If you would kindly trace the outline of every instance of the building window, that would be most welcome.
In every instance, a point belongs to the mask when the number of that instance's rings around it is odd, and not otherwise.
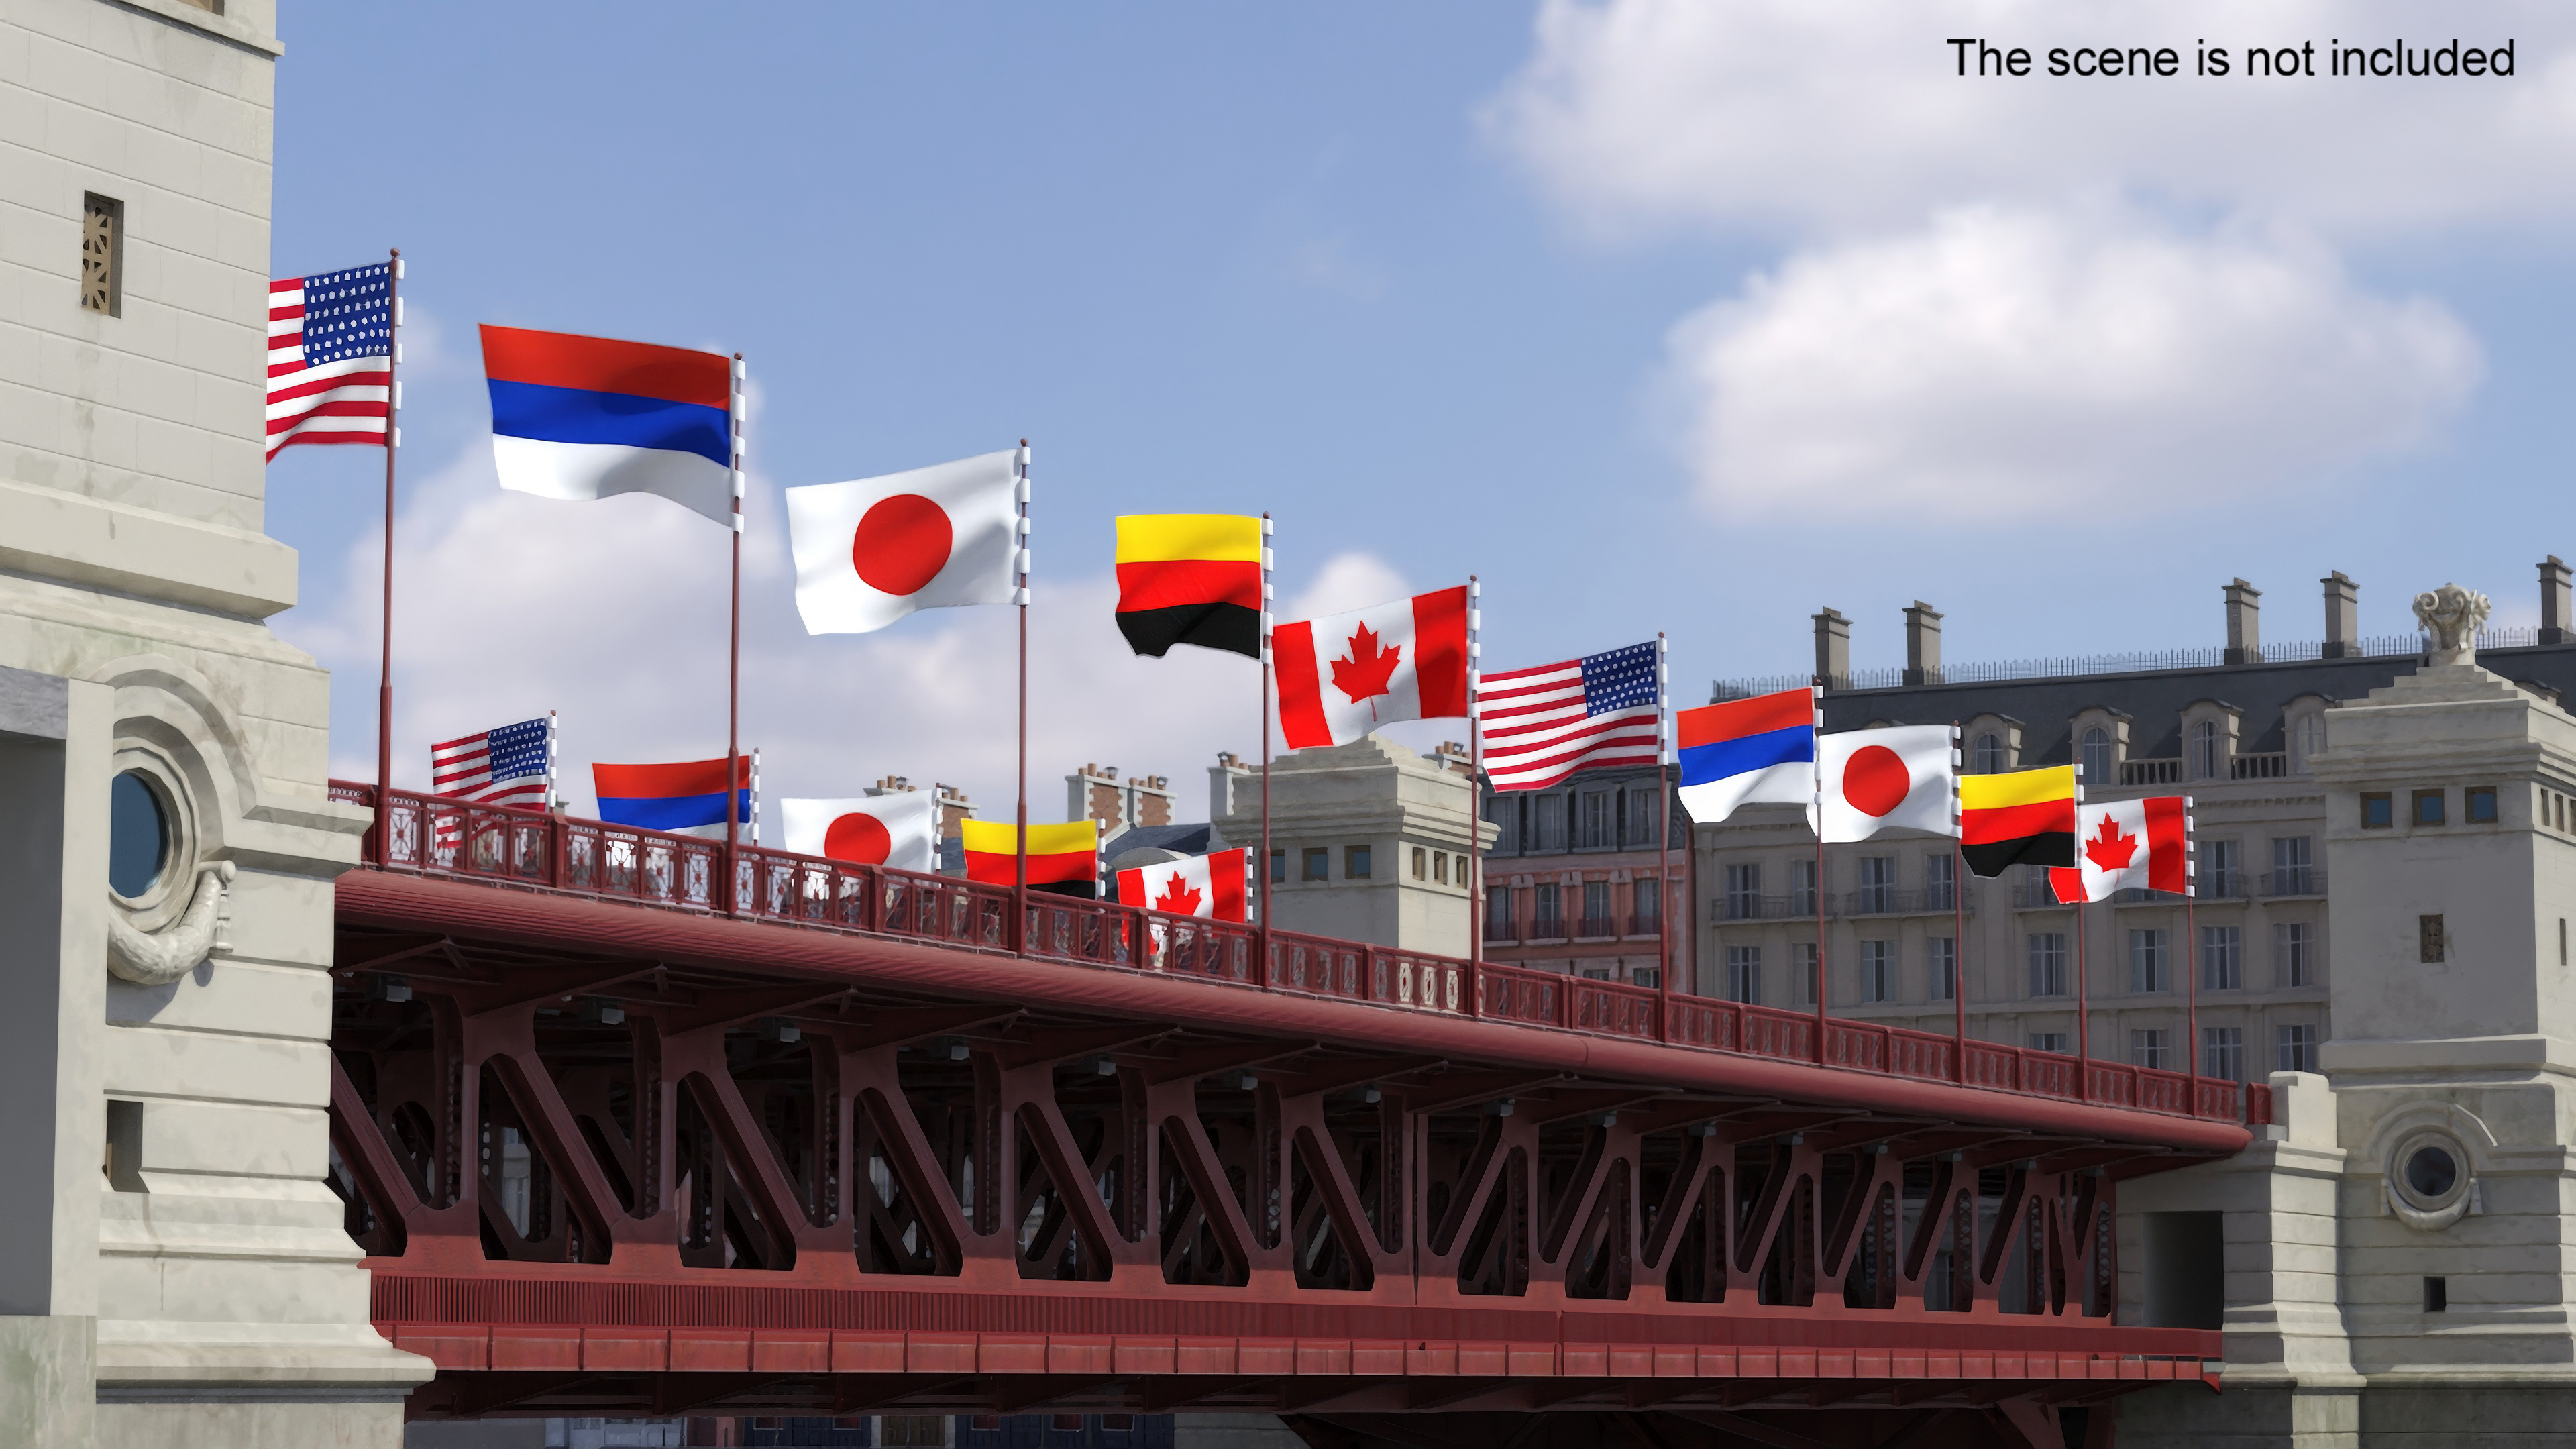
[[[1633,904],[1632,935],[1655,935],[1660,929],[1660,881],[1640,878],[1633,885]]]
[[[1791,862],[1791,892],[1790,909],[1792,914],[1803,916],[1816,914],[1819,908],[1817,873],[1817,862],[1806,858]]]
[[[886,1416],[879,1418],[877,1441],[884,1449],[944,1449],[947,1444],[948,1416]]]
[[[1565,935],[1560,904],[1560,887],[1555,883],[1539,884],[1534,888],[1533,935],[1540,939],[1558,939]]]
[[[1434,851],[1432,855],[1433,879],[1434,884],[1444,884],[1448,883],[1450,858],[1447,852]],[[1467,884],[1467,870],[1465,857],[1461,856],[1458,861],[1459,869],[1459,883],[1463,885]]]
[[[2227,839],[2210,839],[2202,842],[2202,862],[2198,877],[2204,896],[2216,898],[2234,898],[2242,895],[2241,854],[2239,842]]]
[[[2282,1024],[2276,1027],[2277,1070],[2312,1073],[2317,1070],[2317,1045],[2315,1024]]]
[[[1974,772],[1984,774],[2000,773],[2005,769],[2004,745],[1999,733],[1988,732],[1980,735],[1976,741],[1974,755]]]
[[[2466,820],[2471,823],[2494,823],[2497,819],[2497,793],[2494,787],[2470,787],[2464,791],[2464,812]]]
[[[2393,823],[2392,797],[2386,792],[2368,792],[2360,795],[2360,826],[2364,829],[2389,829]]]
[[[1318,848],[1305,848],[1303,855],[1303,879],[1307,881],[1325,881],[1329,879],[1329,850]]]
[[[2068,994],[2067,975],[2067,936],[2062,933],[2030,933],[2027,942],[2029,995],[2033,997],[2054,997]]]
[[[2131,1052],[2131,1063],[2138,1067],[2159,1070],[2170,1070],[2169,1032],[2164,1029],[2134,1029],[2130,1032]]]
[[[83,309],[109,316],[121,316],[123,202],[93,193],[85,193],[79,304]]]
[[[1926,910],[1952,910],[1956,904],[1953,893],[1956,889],[1955,858],[1949,854],[1938,854],[1925,857]]]
[[[1793,970],[1798,994],[1797,1006],[1814,1006],[1817,1002],[1818,952],[1815,942],[1792,943]]]
[[[1537,796],[1531,803],[1533,819],[1531,849],[1534,853],[1545,854],[1560,853],[1565,849],[1566,815],[1567,797],[1560,792]]]
[[[2311,713],[2299,716],[2291,729],[2289,769],[2294,773],[2304,774],[2309,772],[2312,758],[2324,748],[2325,730],[2322,715]]]
[[[1490,940],[1514,940],[1512,894],[1509,886],[1492,886],[1486,892],[1486,937]]]
[[[1345,879],[1365,879],[1371,877],[1371,847],[1367,845],[1354,845],[1345,847]]]
[[[2081,740],[2081,759],[2083,779],[2088,786],[2100,788],[2116,784],[2113,769],[2113,751],[2110,732],[2099,725],[2086,729]]]
[[[2310,836],[2272,838],[2273,874],[2271,894],[2278,896],[2301,896],[2315,894],[2315,881],[2311,863],[2312,844]]]
[[[1627,797],[1629,820],[1626,838],[1631,845],[1651,847],[1657,843],[1657,829],[1661,812],[1661,800],[1658,792],[1652,788],[1631,790]]]
[[[2241,928],[2233,925],[2200,927],[2201,990],[2235,990],[2242,989]]]
[[[1616,924],[1611,917],[1609,901],[1610,883],[1606,881],[1586,881],[1582,887],[1582,921],[1578,934],[1585,937],[1609,937],[1617,934]]]
[[[1284,883],[1286,879],[1286,852],[1284,848],[1272,848],[1269,857],[1269,868],[1271,883]]]
[[[1419,881],[1428,879],[1428,851],[1423,847],[1416,846],[1411,849],[1412,877]]]
[[[1485,802],[1486,819],[1495,825],[1496,831],[1491,853],[1498,855],[1513,855],[1519,853],[1520,828],[1522,800],[1517,796],[1507,797],[1497,796]]]
[[[2047,1032],[2033,1031],[2026,1034],[2026,1046],[2032,1050],[2066,1055],[2069,1051],[2069,1034],[2061,1032]]]
[[[1858,861],[1859,886],[1855,907],[1856,913],[1884,913],[1893,910],[1896,878],[1896,863],[1894,857],[1861,857]]]
[[[2412,797],[2412,823],[2417,826],[2439,826],[2445,824],[2445,809],[2444,792],[2438,789],[2414,791]]]
[[[2446,941],[2443,916],[2438,914],[2419,915],[2419,962],[2426,964],[2440,963],[2446,959]]]
[[[2274,929],[2277,984],[2284,987],[2304,987],[2316,985],[2314,951],[2315,947],[2314,926],[2308,923],[2276,923]]]
[[[2166,962],[2167,948],[2167,932],[2160,929],[2133,929],[2128,932],[2131,990],[2138,993],[2156,993],[2168,990],[2170,984]]]
[[[1956,938],[1935,938],[1926,940],[1927,978],[1933,1000],[1947,1001],[1956,999],[1958,990],[1957,945]]]
[[[1612,795],[1605,791],[1587,791],[1581,797],[1579,846],[1586,848],[1610,847],[1615,843]]]
[[[2244,1081],[2242,1027],[2203,1027],[2200,1072],[2203,1076],[2238,1082]]]
[[[1864,940],[1859,943],[1860,956],[1861,988],[1863,999],[1870,1002],[1887,1002],[1894,999],[1894,942],[1885,940]]]
[[[1758,945],[1728,946],[1726,953],[1726,980],[1725,991],[1727,999],[1743,1004],[1759,1004],[1762,998],[1762,950]]]
[[[2219,730],[2216,721],[2202,720],[2193,724],[2190,731],[2190,766],[2192,778],[2199,780],[2216,779],[2219,775]]]
[[[1751,920],[1761,917],[1762,872],[1759,863],[1729,864],[1725,869],[1725,893],[1723,907],[1724,918],[1730,920]]]

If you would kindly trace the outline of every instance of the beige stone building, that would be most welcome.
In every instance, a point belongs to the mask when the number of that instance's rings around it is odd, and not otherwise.
[[[332,878],[355,861],[363,816],[326,795],[327,676],[263,622],[296,600],[296,557],[263,533],[263,459],[275,13],[273,0],[13,0],[0,15],[0,101],[8,116],[0,178],[0,634],[0,986],[0,1068],[9,1105],[0,1133],[0,1445],[28,1446],[396,1445],[403,1395],[431,1366],[387,1346],[369,1326],[368,1280],[327,1186]]]
[[[1473,923],[1467,871],[1475,793],[1463,753],[1445,747],[1428,757],[1392,740],[1372,736],[1348,745],[1302,750],[1274,760],[1271,773],[1270,888],[1274,923],[1283,929],[1463,957],[1470,953]],[[1256,850],[1262,837],[1260,787],[1257,775],[1246,785],[1217,776],[1233,809],[1211,822],[1220,839]],[[1484,824],[1481,836],[1490,846],[1494,827]]]

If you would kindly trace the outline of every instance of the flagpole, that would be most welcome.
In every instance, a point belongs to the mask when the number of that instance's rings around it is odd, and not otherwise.
[[[1256,968],[1259,983],[1268,983],[1270,967],[1271,896],[1270,771],[1271,756],[1271,718],[1273,697],[1272,618],[1273,523],[1269,512],[1262,513],[1261,565],[1262,569],[1259,628],[1261,687],[1261,740],[1262,752],[1260,857],[1258,867],[1259,912]]]
[[[2087,964],[2085,906],[2090,891],[2082,884],[2080,859],[2075,867],[2078,881],[2078,895],[2074,905],[2074,930],[2076,941],[2077,988],[2076,1029],[2079,1064],[2076,1100],[2089,1102],[2089,972]],[[2074,798],[2077,833],[2082,834],[2083,767],[2079,759],[2074,768]]]
[[[1030,447],[1025,437],[1020,440],[1016,466],[1018,475],[1016,495],[1018,547],[1015,565],[1019,579],[1018,596],[1017,820],[1014,894],[1014,944],[1020,955],[1027,955],[1028,893],[1027,717],[1028,633],[1030,578],[1028,546],[1030,491]]]
[[[739,752],[740,589],[743,531],[744,473],[744,429],[742,408],[746,370],[741,352],[732,357],[730,394],[732,523],[726,806],[725,896],[728,912],[738,914],[741,906],[737,857],[740,823]]]
[[[1822,837],[1821,712],[1821,681],[1811,682],[1814,733],[1819,745],[1814,752],[1811,822],[1817,836],[1813,888],[1816,944],[1812,984],[1814,1000],[1814,1060],[1821,1065],[1826,1059],[1827,1010],[1826,927],[1825,897],[1826,893],[1825,851]]]
[[[1964,898],[1966,877],[1958,798],[1958,779],[1962,764],[1959,723],[1953,720],[1953,768],[1952,772],[1954,864],[1953,869],[1954,932],[1951,988],[1954,1001],[1955,1063],[1956,1080],[1963,1085],[1967,1082],[1966,1051]]]
[[[2199,1034],[2197,1024],[2197,981],[2199,973],[2196,927],[2196,863],[2191,814],[2192,798],[2184,797],[2185,825],[2184,855],[2186,866],[2186,931],[2185,956],[2187,999],[2187,1037],[2188,1073],[2190,1080],[2188,1114],[2196,1117],[2200,1113],[2198,1092]]]
[[[1669,863],[1670,825],[1670,794],[1666,698],[1666,634],[1659,630],[1656,643],[1656,671],[1658,722],[1658,814],[1659,836],[1658,876],[1655,891],[1658,904],[1659,1009],[1665,1041],[1672,1040],[1671,1012],[1673,967],[1669,926],[1671,897]]]
[[[401,255],[397,247],[389,250],[387,405],[385,449],[384,551],[382,562],[382,654],[380,672],[378,776],[375,794],[375,840],[377,863],[380,867],[390,861],[389,805],[392,704],[391,686],[394,536],[399,405],[396,380],[399,361]]]
[[[1471,574],[1468,589],[1467,676],[1470,764],[1468,919],[1470,939],[1470,971],[1464,1005],[1469,1016],[1480,1015],[1477,998],[1481,995],[1482,925],[1480,905],[1481,847],[1481,732],[1479,715],[1480,587],[1478,576]]]

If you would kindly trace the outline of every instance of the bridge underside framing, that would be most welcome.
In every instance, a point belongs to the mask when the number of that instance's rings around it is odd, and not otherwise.
[[[332,1113],[336,1184],[374,1273],[374,1318],[394,1341],[442,1366],[410,1402],[412,1416],[1270,1411],[1294,1417],[1310,1442],[1445,1448],[1458,1426],[1396,1416],[1552,1412],[1643,1449],[1741,1442],[1878,1444],[1890,1433],[2029,1436],[2059,1411],[2201,1372],[2218,1334],[2115,1325],[2111,1214],[2117,1180],[2228,1151],[2243,1129],[1769,1062],[914,943],[853,938],[363,871],[341,880]]]

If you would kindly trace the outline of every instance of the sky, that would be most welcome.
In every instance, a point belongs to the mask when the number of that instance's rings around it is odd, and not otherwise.
[[[1903,606],[1936,605],[1950,662],[2216,645],[2230,578],[2263,588],[2267,639],[2318,638],[2327,571],[2359,579],[2363,633],[2411,632],[2411,595],[2453,579],[2494,596],[2497,623],[2534,623],[2540,555],[2576,555],[2564,494],[2576,353],[2576,13],[2557,5],[2041,0],[1603,0],[1385,5],[455,4],[434,8],[288,3],[281,20],[273,253],[281,277],[405,253],[408,315],[396,559],[395,782],[425,785],[429,742],[558,709],[573,808],[587,812],[589,762],[699,759],[725,748],[728,535],[660,499],[548,502],[497,489],[474,326],[485,321],[744,353],[752,381],[742,626],[742,741],[763,748],[763,795],[846,796],[889,773],[953,784],[1005,819],[1014,789],[1015,615],[997,607],[924,612],[875,635],[807,637],[794,612],[779,488],[874,475],[1031,442],[1036,586],[1029,620],[1031,819],[1063,819],[1063,775],[1088,762],[1172,777],[1182,819],[1202,819],[1214,753],[1259,750],[1258,672],[1249,660],[1188,649],[1136,660],[1113,629],[1112,518],[1125,511],[1273,512],[1283,620],[1480,578],[1487,668],[1510,669],[1669,634],[1676,705],[1704,702],[1710,679],[1807,671],[1817,609],[1851,616],[1855,666],[1901,664]],[[301,552],[303,602],[273,623],[332,670],[334,773],[374,774],[382,455],[293,447],[269,468],[268,530]],[[2360,38],[2514,47],[2511,77],[2245,76],[2243,49]],[[2049,47],[2173,46],[2175,77],[2048,77]],[[2031,50],[2031,75],[1958,75],[1953,36]],[[2226,79],[2192,74],[2200,46],[2240,57]],[[1430,721],[1395,733],[1422,748],[1463,728]]]

